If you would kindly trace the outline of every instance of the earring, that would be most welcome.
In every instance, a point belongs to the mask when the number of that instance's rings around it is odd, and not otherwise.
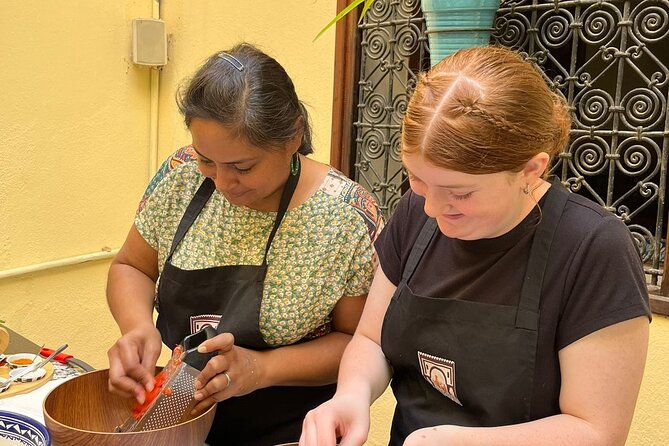
[[[290,164],[290,171],[291,175],[296,176],[300,168],[300,161],[298,153],[297,152],[292,156]]]
[[[530,191],[529,186],[530,185],[526,183],[525,187],[522,190],[522,191],[525,195],[529,195]]]

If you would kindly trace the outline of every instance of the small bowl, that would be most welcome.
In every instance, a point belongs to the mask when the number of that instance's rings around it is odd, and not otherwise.
[[[10,368],[17,368],[29,366],[36,362],[41,360],[41,357],[39,355],[26,353],[21,353],[17,354],[14,354],[7,357],[7,363]]]
[[[33,382],[38,380],[42,378],[46,375],[46,371],[43,367],[21,376],[21,377],[16,380],[18,382]],[[11,370],[9,374],[10,378],[14,377],[25,370],[22,368],[16,368]]]
[[[4,438],[15,441],[22,445],[31,446],[51,446],[50,436],[45,426],[39,422],[29,417],[8,411],[0,410],[0,438]]]

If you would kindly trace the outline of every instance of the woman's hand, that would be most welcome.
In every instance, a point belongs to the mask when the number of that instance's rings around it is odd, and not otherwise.
[[[333,398],[307,413],[304,421],[299,446],[334,446],[338,444],[341,446],[358,446],[363,445],[367,438],[370,424],[369,404],[363,398],[352,395],[335,395]],[[342,439],[337,444],[337,438]]]
[[[198,348],[199,353],[218,351],[218,355],[209,360],[195,382],[195,399],[199,401],[193,410],[193,414],[199,414],[218,402],[225,400],[231,397],[249,394],[260,387],[261,377],[261,368],[259,364],[260,353],[234,345],[234,336],[230,333],[223,333],[202,343]]]
[[[108,385],[110,392],[129,397],[134,397],[140,404],[144,402],[146,391],[152,391],[154,383],[155,366],[161,351],[161,335],[153,325],[146,324],[135,328],[129,331],[119,339],[107,352],[110,365]]]

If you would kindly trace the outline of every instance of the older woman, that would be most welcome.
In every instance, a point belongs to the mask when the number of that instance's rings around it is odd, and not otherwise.
[[[373,275],[373,240],[382,223],[373,200],[364,189],[328,166],[305,157],[312,149],[307,113],[284,69],[272,58],[246,43],[210,56],[179,95],[179,106],[192,136],[193,145],[177,152],[151,182],[128,237],[109,270],[107,300],[123,335],[109,351],[111,390],[143,400],[146,391],[153,387],[153,371],[163,342],[170,348],[205,325],[217,326],[219,335],[201,346],[202,350],[219,352],[209,362],[196,382],[197,412],[218,402],[217,415],[207,441],[211,445],[266,445],[298,440],[305,413],[332,396],[341,354],[357,325]],[[156,329],[151,321],[154,303],[159,313]]]

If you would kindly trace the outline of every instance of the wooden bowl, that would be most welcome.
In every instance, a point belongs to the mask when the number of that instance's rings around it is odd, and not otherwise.
[[[176,425],[161,429],[140,432],[124,433],[114,433],[115,427],[122,424],[131,413],[132,401],[110,393],[108,389],[108,368],[83,374],[62,383],[48,394],[43,405],[45,423],[50,434],[53,446],[91,445],[100,446],[126,446],[203,445],[214,418],[216,405],[197,417]]]

